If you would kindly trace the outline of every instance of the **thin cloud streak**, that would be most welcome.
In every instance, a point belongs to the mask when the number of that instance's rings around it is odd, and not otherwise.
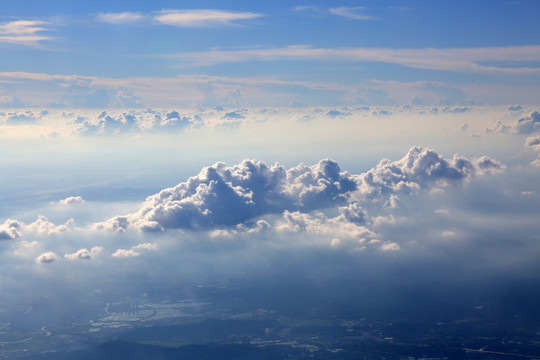
[[[0,42],[24,45],[29,46],[36,46],[41,41],[51,40],[54,38],[44,35],[40,35],[39,33],[50,30],[42,26],[50,24],[48,23],[50,22],[34,20],[19,20],[0,24]]]
[[[198,9],[194,10],[162,10],[160,14],[154,17],[154,20],[162,24],[180,27],[205,27],[226,26],[237,25],[235,21],[253,19],[263,16],[260,14],[249,12],[238,12],[218,10],[208,9]]]
[[[341,7],[337,8],[330,8],[329,11],[333,14],[341,16],[349,19],[356,20],[371,20],[380,19],[377,17],[363,14],[362,11],[367,9],[364,7]]]
[[[214,50],[190,53],[160,55],[164,58],[173,58],[194,63],[200,66],[207,66],[222,63],[257,61],[290,60],[374,62],[391,63],[413,68],[458,72],[491,74],[536,75],[540,74],[540,68],[523,66],[519,67],[505,67],[482,64],[497,61],[521,62],[536,61],[540,56],[540,45],[481,48],[456,48],[436,49],[432,48],[414,49],[364,48],[315,48],[305,45],[292,45],[281,48],[276,48],[241,50]]]
[[[120,13],[99,13],[97,16],[97,21],[109,23],[114,24],[122,24],[136,22],[143,19],[143,15],[139,13],[127,12]]]

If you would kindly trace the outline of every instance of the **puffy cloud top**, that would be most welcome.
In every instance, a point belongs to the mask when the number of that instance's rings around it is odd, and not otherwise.
[[[303,209],[307,211],[345,201],[345,194],[355,189],[355,182],[348,173],[340,173],[339,165],[334,161],[326,159],[311,167],[300,165],[289,170],[280,165],[269,166],[262,162],[247,160],[238,165],[228,167],[222,162],[204,169],[197,176],[189,178],[187,182],[181,183],[175,187],[166,189],[148,198],[139,212],[129,217],[129,222],[135,222],[141,228],[147,230],[154,228],[207,228],[217,226],[230,226],[238,224],[257,216],[270,213],[279,213],[285,210]]]
[[[74,205],[83,204],[85,203],[84,199],[80,196],[70,196],[66,198],[59,201],[58,200],[58,204],[63,205]]]
[[[124,216],[117,216],[97,225],[97,227],[121,232],[132,226],[144,231],[158,231],[169,228],[202,229],[239,225],[256,217],[269,214],[280,214],[286,211],[308,213],[314,210],[340,206],[341,218],[363,225],[369,221],[367,214],[359,204],[363,201],[397,204],[397,194],[412,194],[424,189],[447,186],[466,181],[476,173],[481,174],[503,170],[503,165],[485,156],[474,163],[456,154],[452,160],[446,160],[434,151],[414,146],[403,158],[397,161],[383,160],[374,168],[363,174],[353,175],[341,171],[337,162],[326,159],[313,166],[299,165],[288,170],[278,164],[271,166],[259,161],[245,160],[241,163],[230,167],[221,162],[205,168],[199,174],[171,188],[167,188],[147,198],[138,212]]]
[[[540,131],[540,113],[537,111],[533,111],[530,115],[522,117],[513,123],[509,125],[504,125],[499,122],[495,125],[494,129],[487,129],[488,132],[494,131],[497,132],[508,132],[516,134],[531,134]]]
[[[19,238],[21,235],[21,231],[24,226],[20,221],[14,220],[9,219],[4,222],[5,223],[0,225],[0,240],[13,240]]]
[[[51,250],[40,255],[35,259],[37,263],[50,263],[54,262],[58,260],[58,256],[53,252]]]
[[[392,162],[386,159],[381,161],[376,167],[363,174],[357,175],[357,181],[359,184],[359,192],[364,196],[373,200],[377,200],[385,195],[401,193],[413,193],[423,188],[448,186],[454,183],[469,179],[475,173],[475,165],[465,158],[457,155],[454,156],[452,160],[446,160],[434,151],[427,149],[418,147],[414,147],[409,150],[406,156],[399,160]]]

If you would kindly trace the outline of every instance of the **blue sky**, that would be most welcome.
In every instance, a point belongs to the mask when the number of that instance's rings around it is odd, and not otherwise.
[[[239,90],[249,91],[240,79],[247,77],[260,82],[255,86],[268,96],[285,92],[307,106],[350,104],[358,101],[370,105],[405,104],[416,96],[430,106],[439,103],[473,103],[491,105],[503,103],[503,99],[530,104],[538,97],[537,83],[539,74],[539,31],[534,14],[538,13],[538,3],[533,1],[494,1],[462,2],[424,1],[344,2],[339,4],[326,2],[294,3],[287,1],[269,4],[246,2],[229,2],[227,7],[215,2],[182,3],[182,9],[175,2],[83,3],[58,2],[50,3],[22,1],[2,4],[2,36],[0,40],[3,95],[13,98],[11,105],[68,107],[113,105],[112,100],[98,99],[100,93],[112,94],[122,90],[139,97],[145,106],[178,104],[163,93],[156,99],[135,86],[131,80],[144,77],[144,86],[150,87],[162,80],[182,76],[190,78],[203,75],[232,81]],[[191,97],[183,99],[185,107],[220,103],[209,94],[210,90],[199,87],[204,99]],[[36,83],[30,74],[67,75],[87,79],[78,83],[76,79],[43,79]],[[44,99],[25,99],[26,88],[48,95]],[[250,104],[264,106],[264,97],[247,99]],[[424,91],[434,96],[429,97],[415,89],[420,82]],[[396,81],[404,87],[397,92],[393,85]],[[73,87],[76,91],[66,94],[66,87]],[[427,89],[430,83],[440,90]],[[6,97],[3,102],[9,107],[10,100]],[[23,80],[20,72],[29,73]],[[9,85],[16,78],[17,85]],[[58,89],[58,81],[65,83]]]

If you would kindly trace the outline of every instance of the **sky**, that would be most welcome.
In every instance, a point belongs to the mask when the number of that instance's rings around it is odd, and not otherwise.
[[[538,1],[273,1],[182,1],[20,1],[0,2],[0,302],[8,309],[54,292],[76,297],[74,289],[96,290],[105,279],[132,290],[133,279],[144,274],[151,281],[164,284],[186,276],[215,276],[245,271],[250,274],[296,266],[333,276],[332,264],[339,263],[378,279],[395,276],[400,281],[418,281],[418,275],[454,284],[519,278],[538,285],[540,246],[540,33]],[[413,275],[391,269],[414,268]],[[315,270],[324,253],[327,263]]]

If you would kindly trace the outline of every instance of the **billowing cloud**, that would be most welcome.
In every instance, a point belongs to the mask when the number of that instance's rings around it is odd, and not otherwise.
[[[21,235],[21,231],[24,225],[24,224],[16,220],[7,219],[4,223],[0,225],[0,240],[13,240],[19,238]]]
[[[54,252],[50,251],[43,253],[36,258],[35,261],[38,263],[44,263],[42,264],[51,263],[56,261],[60,258]]]
[[[525,146],[530,148],[535,151],[539,152],[538,157],[538,158],[532,161],[531,164],[532,165],[536,167],[540,167],[540,135],[535,135],[537,136],[529,137],[526,139]]]
[[[525,145],[537,151],[540,151],[540,135],[535,135],[537,136],[529,137],[526,140],[526,141]]]
[[[99,246],[94,247],[90,249],[92,250],[88,250],[85,248],[81,249],[73,253],[65,253],[64,258],[71,260],[89,260],[98,255],[103,251],[103,247]]]
[[[157,244],[153,243],[141,243],[129,249],[119,249],[112,254],[113,257],[122,258],[136,257],[141,255],[141,251],[155,251],[158,249]]]
[[[70,196],[66,198],[58,201],[58,204],[61,205],[76,205],[83,204],[85,203],[84,199],[80,196]]]
[[[339,165],[334,161],[326,159],[313,166],[301,165],[288,169],[278,164],[269,166],[261,161],[245,160],[241,163],[230,167],[221,162],[203,169],[199,174],[172,188],[168,188],[148,198],[138,212],[123,216],[116,216],[94,227],[125,232],[130,226],[145,231],[159,231],[165,229],[206,229],[236,226],[259,216],[277,214],[285,212],[307,214],[316,210],[341,206],[339,219],[362,225],[369,223],[369,217],[360,204],[377,202],[388,208],[396,208],[399,194],[415,194],[425,189],[438,189],[461,183],[465,183],[474,175],[501,171],[505,168],[498,162],[487,157],[472,161],[457,155],[449,161],[432,150],[413,146],[406,156],[397,161],[383,160],[374,168],[364,173],[356,175],[341,171]]]
[[[73,226],[73,219],[68,220],[65,224],[60,225],[56,225],[48,220],[45,216],[39,215],[37,219],[34,222],[27,224],[17,220],[8,219],[2,224],[0,224],[0,240],[14,240],[23,237],[25,233],[29,233],[37,235],[47,235],[59,234],[65,232]]]
[[[24,111],[16,111],[7,113],[3,115],[4,120],[7,125],[17,125],[34,124],[40,121],[46,117],[50,113],[48,111],[44,110],[37,112],[30,110]]]
[[[159,14],[154,17],[154,20],[162,24],[180,27],[190,27],[194,28],[199,27],[206,27],[227,26],[236,25],[238,21],[253,19],[263,16],[260,14],[249,12],[240,12],[220,10],[204,9],[196,9],[194,10],[162,10]]]
[[[72,122],[75,127],[74,132],[79,135],[95,136],[98,135],[111,135],[129,133],[134,133],[148,131],[155,131],[177,129],[183,129],[198,122],[196,116],[184,115],[175,110],[157,110],[147,109],[139,111],[136,110],[126,111],[119,114],[110,114],[106,111],[101,112],[95,119],[89,119],[86,117],[77,116]]]
[[[487,130],[487,132],[507,132],[515,134],[530,134],[535,133],[540,131],[540,113],[537,111],[533,111],[528,115],[520,118],[514,122],[508,125],[501,122],[497,122],[493,128]]]

